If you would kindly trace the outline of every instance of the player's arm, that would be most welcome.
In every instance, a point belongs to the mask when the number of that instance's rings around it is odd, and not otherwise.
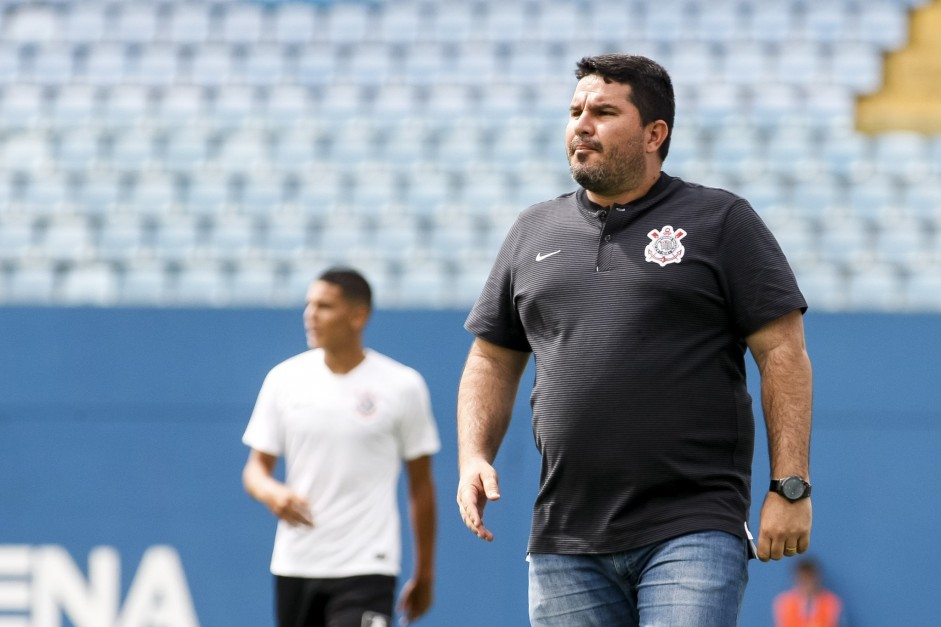
[[[494,535],[483,525],[483,511],[486,501],[500,498],[497,474],[492,464],[508,427],[520,380],[531,353],[504,348],[478,338],[472,345],[464,369],[458,393],[457,426],[460,479],[457,494],[457,502],[465,525],[480,538],[491,541]]]
[[[432,457],[422,456],[407,462],[409,511],[414,541],[414,572],[412,578],[404,585],[398,607],[408,622],[418,619],[428,611],[433,601],[436,517],[435,493],[432,469]]]
[[[748,337],[747,342],[757,364],[761,377],[761,396],[768,437],[771,477],[778,478],[797,475],[809,481],[809,456],[811,429],[812,385],[812,368],[806,349],[802,316],[800,311],[795,310],[773,321]],[[762,506],[757,556],[764,561],[781,558],[785,547],[795,547],[798,553],[804,553],[809,546],[812,517],[811,500],[807,498],[792,503],[777,493],[769,492]]]
[[[290,523],[309,526],[313,525],[309,504],[306,498],[296,493],[274,477],[274,471],[278,460],[277,456],[251,449],[242,474],[244,488],[248,494],[269,508],[277,517]]]

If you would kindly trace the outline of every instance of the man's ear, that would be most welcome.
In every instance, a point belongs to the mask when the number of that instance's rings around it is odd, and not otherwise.
[[[356,329],[362,331],[366,326],[371,312],[368,306],[361,304],[355,304],[350,311],[351,321]]]
[[[657,152],[669,135],[670,130],[665,121],[661,120],[657,120],[647,125],[647,143],[646,148],[647,152]]]

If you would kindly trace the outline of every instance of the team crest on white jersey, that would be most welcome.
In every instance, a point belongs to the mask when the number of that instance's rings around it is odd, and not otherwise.
[[[356,408],[361,417],[367,418],[371,417],[376,412],[377,404],[374,394],[369,391],[361,391],[356,394]]]
[[[662,268],[671,263],[679,263],[685,253],[685,249],[681,241],[687,234],[683,229],[675,229],[668,225],[659,230],[654,229],[647,234],[652,241],[645,247],[645,257],[648,262],[657,262]]]

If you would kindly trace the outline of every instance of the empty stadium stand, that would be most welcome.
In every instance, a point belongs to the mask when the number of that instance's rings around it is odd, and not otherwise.
[[[507,227],[525,205],[573,189],[560,141],[578,57],[619,50],[649,55],[671,70],[677,93],[677,124],[665,172],[742,193],[774,228],[814,309],[826,311],[941,311],[941,127],[935,82],[922,78],[935,67],[916,53],[937,48],[941,3],[921,0],[670,0],[646,1],[582,0],[369,1],[101,0],[0,1],[0,303],[64,306],[295,306],[303,299],[305,281],[329,263],[359,265],[374,283],[379,307],[467,307],[472,304]]]

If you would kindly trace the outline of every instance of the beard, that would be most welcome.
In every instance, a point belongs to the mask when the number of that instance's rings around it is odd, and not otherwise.
[[[599,142],[583,140],[576,137],[568,144],[568,155],[571,174],[574,180],[585,189],[601,196],[615,196],[638,187],[643,183],[645,176],[645,154],[639,143],[632,141],[628,144],[604,149]],[[582,144],[597,151],[594,164],[588,162],[591,155],[576,156],[575,151]]]

